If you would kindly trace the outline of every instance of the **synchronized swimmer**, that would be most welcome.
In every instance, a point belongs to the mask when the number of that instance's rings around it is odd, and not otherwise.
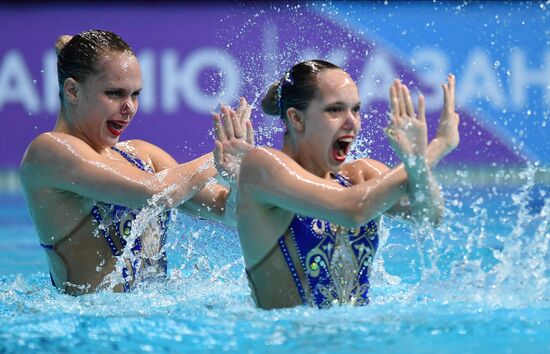
[[[163,276],[166,272],[166,261],[163,249],[171,209],[176,208],[190,214],[235,226],[235,179],[229,181],[230,190],[216,183],[209,183],[217,174],[216,168],[226,176],[239,173],[233,164],[238,164],[243,154],[252,147],[252,127],[249,120],[250,108],[243,98],[237,113],[225,106],[215,117],[217,140],[214,153],[207,154],[185,164],[179,164],[161,148],[142,140],[118,141],[138,110],[138,98],[142,85],[140,66],[133,51],[124,40],[112,32],[93,30],[73,36],[61,36],[57,42],[59,94],[61,102],[61,108],[53,131],[41,134],[30,144],[22,161],[20,171],[22,185],[28,206],[42,246],[46,250],[52,282],[61,291],[75,295],[106,289],[117,291],[129,291],[137,278]],[[133,240],[129,239],[134,219],[154,197],[156,209],[144,229]],[[117,266],[117,260],[124,252],[124,266]]]
[[[444,86],[444,106],[437,136],[428,146],[424,99],[419,97],[419,113],[417,118],[407,86],[395,81],[390,90],[391,121],[386,130],[388,140],[403,164],[392,169],[373,159],[362,159],[346,163],[346,157],[361,127],[359,94],[356,85],[347,73],[330,62],[311,60],[294,65],[278,82],[271,86],[262,103],[264,113],[281,116],[286,127],[282,151],[270,148],[258,147],[250,151],[242,162],[237,210],[238,229],[247,275],[256,306],[266,309],[288,307],[305,304],[322,308],[345,303],[360,305],[368,303],[370,267],[378,245],[379,215],[388,214],[419,222],[439,223],[444,202],[430,169],[459,144],[458,116],[454,111],[454,78],[451,74]]]
[[[254,146],[254,133],[250,122],[251,108],[243,97],[236,111],[225,105],[214,116],[215,145],[213,152],[181,165],[160,148],[142,140],[118,141],[137,112],[141,82],[141,71],[136,55],[124,40],[110,31],[92,30],[73,36],[61,36],[57,42],[59,91],[61,106],[54,129],[37,137],[29,146],[22,161],[20,171],[23,190],[41,245],[46,251],[53,285],[64,293],[78,295],[105,289],[128,292],[139,280],[166,276],[167,262],[163,249],[172,208],[237,227],[252,295],[257,306],[266,309],[296,306],[304,304],[322,308],[337,304],[367,305],[371,264],[377,250],[380,215],[386,214],[415,222],[438,224],[442,216],[443,200],[431,170],[439,161],[459,144],[458,117],[454,110],[455,77],[450,74],[443,85],[444,101],[437,136],[428,144],[424,99],[420,96],[416,115],[408,88],[396,80],[390,88],[391,119],[385,131],[388,141],[403,164],[391,169],[379,161],[364,159],[345,161],[361,127],[359,94],[354,80],[338,66],[322,60],[312,60],[296,64],[277,82],[271,86],[262,103],[264,113],[280,116],[287,127],[282,150]],[[144,213],[148,216],[144,228],[137,231],[135,219]],[[229,188],[216,183],[215,176],[225,179]]]

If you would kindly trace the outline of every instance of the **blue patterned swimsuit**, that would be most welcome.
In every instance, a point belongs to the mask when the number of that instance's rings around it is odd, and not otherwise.
[[[303,303],[322,308],[328,307],[334,304],[349,303],[357,305],[364,305],[368,303],[369,277],[370,266],[378,246],[377,222],[373,220],[360,227],[349,229],[318,219],[295,215],[289,227],[292,243],[288,246],[283,234],[278,241],[279,246]],[[296,248],[299,258],[299,265],[294,263],[288,249],[291,245]],[[295,267],[301,267],[306,276],[307,284],[302,284]],[[346,187],[351,186],[350,182],[343,176],[335,175],[336,179],[341,185]]]
[[[126,238],[131,235],[132,224],[140,210],[131,209],[123,206],[99,202],[96,202],[91,212],[91,216],[86,218],[77,225],[73,231],[53,245],[47,245],[40,243],[42,247],[49,249],[57,253],[64,263],[67,271],[67,283],[70,283],[70,269],[66,258],[58,251],[58,247],[62,242],[71,241],[71,237],[92,217],[97,222],[98,226],[97,230],[103,237],[107,243],[111,251],[113,256],[118,257],[123,254],[123,250],[127,244]],[[143,254],[143,250],[141,236],[136,238],[131,246],[130,250],[134,257],[132,261],[128,260],[122,270],[122,276],[124,280],[124,292],[129,291],[133,282],[143,269],[154,268],[154,273],[159,274],[166,274],[167,268],[166,255],[164,251],[160,252],[166,240],[168,225],[170,218],[170,212],[168,211],[158,215],[158,220],[159,230],[157,255],[153,258],[148,258]],[[115,147],[110,148],[117,152],[127,160],[138,168],[149,173],[154,173],[153,169],[142,160],[137,157]],[[121,249],[117,246],[112,238],[116,238],[118,244],[122,245]],[[52,277],[52,285],[57,286],[54,282]]]

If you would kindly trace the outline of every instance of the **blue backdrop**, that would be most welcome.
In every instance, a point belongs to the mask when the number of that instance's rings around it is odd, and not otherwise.
[[[442,100],[440,85],[449,71],[457,75],[457,101],[462,120],[462,139],[460,148],[444,163],[466,165],[519,165],[530,159],[550,166],[550,144],[548,122],[550,99],[550,63],[548,5],[541,2],[497,2],[464,4],[460,2],[387,2],[357,3],[223,4],[195,6],[168,3],[150,4],[87,4],[77,7],[62,4],[0,5],[0,126],[2,130],[0,168],[16,168],[29,142],[38,134],[53,128],[58,108],[54,45],[57,36],[95,28],[112,30],[127,40],[138,54],[142,66],[144,86],[140,100],[140,110],[123,138],[141,138],[157,144],[182,161],[212,149],[210,113],[220,101],[235,103],[239,95],[244,95],[257,106],[268,85],[279,77],[296,61],[315,57],[330,60],[343,66],[357,80],[364,106],[363,139],[357,150],[361,154],[391,162],[391,153],[380,130],[386,123],[388,86],[395,76],[427,96],[429,125],[433,134]],[[281,122],[265,116],[256,108],[253,119],[260,143],[277,145],[281,134]]]

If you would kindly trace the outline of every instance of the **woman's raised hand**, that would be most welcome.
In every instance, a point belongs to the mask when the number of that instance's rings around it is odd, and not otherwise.
[[[436,138],[441,145],[442,150],[440,158],[444,156],[453,150],[458,146],[460,138],[458,129],[459,121],[459,116],[455,111],[455,76],[449,73],[446,83],[442,84],[444,95],[444,105],[441,114]]]
[[[425,157],[427,149],[427,126],[426,122],[424,97],[420,94],[418,106],[418,117],[415,113],[410,93],[406,85],[402,84],[399,80],[395,80],[390,89],[390,105],[391,109],[389,126],[385,129],[386,135],[392,147],[400,159],[407,165],[417,157]]]
[[[241,161],[248,151],[254,147],[254,132],[250,121],[251,107],[244,98],[241,97],[237,110],[235,111],[228,106],[222,105],[219,113],[214,113],[215,148],[214,153],[214,161],[219,174],[225,179],[230,182],[236,182],[238,179]]]

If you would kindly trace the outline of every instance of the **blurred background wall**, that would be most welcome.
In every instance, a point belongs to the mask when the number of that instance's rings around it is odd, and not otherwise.
[[[318,58],[332,61],[347,70],[357,82],[363,104],[363,132],[354,152],[357,157],[371,156],[391,165],[397,163],[381,133],[387,119],[387,91],[392,80],[399,77],[416,92],[426,95],[430,133],[433,137],[442,102],[441,84],[449,71],[457,76],[457,104],[461,119],[461,145],[440,167],[449,180],[469,178],[479,183],[494,182],[513,183],[517,174],[529,163],[539,167],[537,178],[547,184],[550,161],[550,39],[549,2],[385,2],[366,3],[322,3],[282,2],[209,3],[197,6],[167,2],[85,3],[77,6],[70,3],[5,3],[0,5],[0,192],[18,193],[17,167],[29,142],[36,136],[53,128],[59,107],[54,43],[60,34],[74,34],[91,29],[106,29],[121,35],[135,50],[142,66],[143,82],[139,111],[122,139],[140,138],[155,143],[183,162],[213,149],[210,114],[221,101],[235,105],[239,96],[244,96],[254,105],[253,120],[260,144],[280,145],[282,126],[278,119],[262,115],[260,102],[269,84],[281,77],[287,69],[300,60]]]

